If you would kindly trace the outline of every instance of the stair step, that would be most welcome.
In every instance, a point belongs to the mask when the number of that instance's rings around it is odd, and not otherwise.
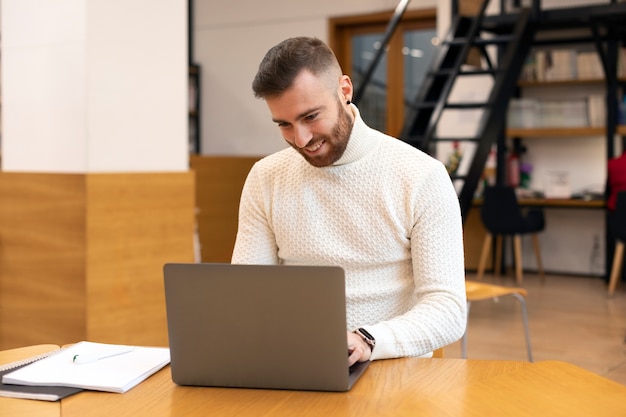
[[[433,142],[463,142],[476,143],[480,143],[482,138],[476,137],[434,137],[430,139]],[[424,136],[420,137],[414,137],[412,141],[407,141],[407,143],[414,144],[419,144],[423,142]]]
[[[494,75],[498,73],[498,70],[494,69],[472,69],[466,70],[460,69],[456,75],[461,76],[467,76],[490,75]],[[443,69],[438,71],[428,72],[426,76],[450,76],[455,75],[457,69],[451,68]]]
[[[439,103],[435,101],[430,101],[428,102],[419,102],[407,103],[407,107],[412,109],[419,110],[434,109],[434,107]]]
[[[456,102],[452,103],[446,102],[444,104],[444,108],[451,109],[480,109],[489,107],[492,104],[488,102]],[[411,103],[407,104],[407,107],[417,110],[426,110],[433,109],[437,106],[439,102],[434,101],[425,102]]]
[[[432,140],[438,142],[475,142],[477,143],[481,141],[481,138],[477,137],[436,137]]]
[[[477,46],[490,45],[500,45],[508,43],[515,39],[513,35],[499,35],[489,38],[478,38],[470,39],[472,38],[461,37],[455,38],[449,41],[444,41],[442,44],[452,46],[463,46],[469,42],[473,45]]]
[[[448,109],[477,109],[486,108],[492,105],[488,102],[461,102],[459,103],[445,103],[444,107]]]

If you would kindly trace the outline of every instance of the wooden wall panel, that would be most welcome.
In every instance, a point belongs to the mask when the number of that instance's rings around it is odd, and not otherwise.
[[[229,157],[193,156],[190,161],[192,170],[196,172],[196,197],[198,209],[197,217],[199,238],[201,247],[201,257],[203,262],[230,262],[237,232],[239,200],[244,183],[248,173],[252,166],[261,157]]]
[[[85,282],[84,278],[86,237],[84,233],[85,227],[85,179],[83,175],[63,175],[0,173],[0,345],[2,349],[44,343],[62,344],[82,339],[86,333],[85,300]]]
[[[165,262],[193,262],[194,206],[194,173],[189,172],[177,174],[143,174],[89,175],[87,181],[87,234],[89,243],[87,253],[87,332],[89,339],[114,343],[150,345],[167,345],[167,329],[162,269]]]
[[[154,174],[32,174],[0,173],[0,349],[40,343],[64,344],[86,339],[95,341],[152,345],[167,345],[162,274],[162,267],[165,262],[193,262],[194,199],[194,172]]]

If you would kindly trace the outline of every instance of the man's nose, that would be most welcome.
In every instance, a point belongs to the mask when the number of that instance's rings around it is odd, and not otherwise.
[[[296,125],[294,131],[294,144],[299,148],[304,148],[311,141],[312,137],[311,131],[307,126],[303,125]]]

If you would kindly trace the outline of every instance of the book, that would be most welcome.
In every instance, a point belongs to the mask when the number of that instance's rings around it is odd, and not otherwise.
[[[593,127],[601,127],[606,126],[607,121],[606,106],[606,100],[604,96],[599,94],[588,95],[588,111],[589,125]]]
[[[572,49],[553,49],[551,52],[551,67],[546,80],[554,81],[559,80],[571,80],[577,78],[576,69],[576,51]]]
[[[544,197],[550,199],[567,199],[571,198],[571,193],[569,172],[565,171],[548,171],[545,175]]]
[[[169,348],[155,347],[147,347],[107,344],[83,341],[63,349],[54,354],[10,372],[2,376],[2,383],[20,385],[50,387],[70,387],[90,390],[123,393],[128,391],[171,362]]]
[[[34,356],[23,360],[9,363],[4,365],[0,365],[0,397],[40,400],[51,401],[56,401],[82,391],[80,388],[64,387],[49,387],[29,386],[6,384],[1,383],[2,377],[6,374],[56,353],[62,349],[57,349],[40,355]]]
[[[579,79],[604,79],[604,71],[600,57],[597,52],[593,51],[580,51],[577,56],[577,73]]]
[[[24,399],[51,401],[57,401],[77,393],[84,390],[80,388],[49,386],[33,386],[6,384],[0,382],[0,397],[4,397]],[[0,372],[0,380],[4,375],[27,365],[21,365],[21,366]]]

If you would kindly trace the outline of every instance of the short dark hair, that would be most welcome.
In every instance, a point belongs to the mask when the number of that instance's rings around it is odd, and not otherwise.
[[[319,39],[311,37],[293,37],[285,40],[270,49],[262,60],[252,85],[255,97],[262,98],[278,96],[291,87],[294,80],[304,69],[317,76],[328,74],[336,75],[338,80],[341,75],[341,70],[335,55],[327,45]]]

